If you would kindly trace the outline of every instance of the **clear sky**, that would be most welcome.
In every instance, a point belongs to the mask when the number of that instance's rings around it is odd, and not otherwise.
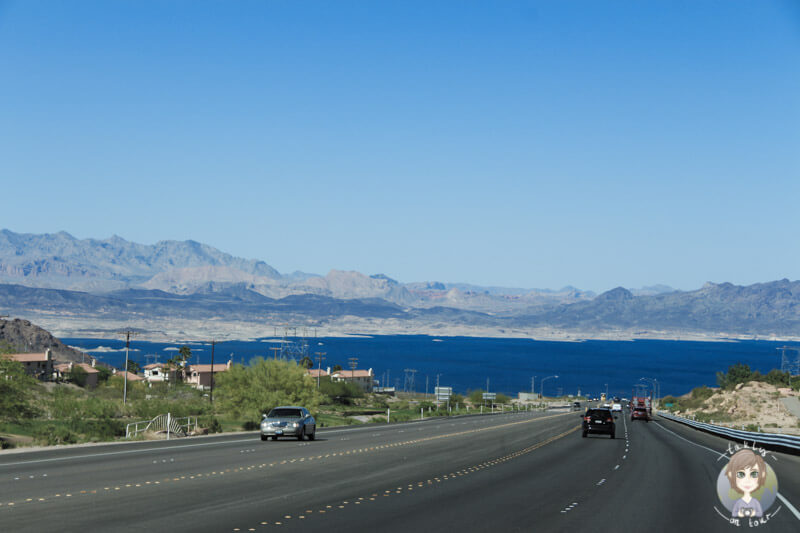
[[[660,283],[691,290],[708,281],[746,284],[800,275],[800,2],[794,1],[394,1],[41,2],[0,0],[0,228],[29,233],[67,231],[80,238],[120,236],[147,245],[164,239],[194,239],[238,256],[263,259],[283,273],[298,270],[323,274],[332,268],[386,274],[404,282],[433,280],[519,287],[558,288],[568,284],[593,290]]]

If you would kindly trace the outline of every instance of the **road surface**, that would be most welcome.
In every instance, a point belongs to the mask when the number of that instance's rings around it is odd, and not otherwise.
[[[623,415],[617,419],[617,439],[599,435],[581,438],[579,412],[549,412],[439,419],[403,424],[320,429],[315,442],[288,440],[263,442],[254,434],[52,449],[35,452],[0,454],[0,531],[29,532],[55,531],[150,532],[166,531],[219,532],[254,531],[462,531],[467,532],[548,531],[732,531],[752,528],[746,522],[731,526],[716,494],[716,478],[727,461],[719,458],[729,442],[669,421],[633,422]],[[778,475],[780,497],[767,512],[773,514],[758,529],[783,532],[800,530],[800,460],[795,456],[770,452],[767,459]]]

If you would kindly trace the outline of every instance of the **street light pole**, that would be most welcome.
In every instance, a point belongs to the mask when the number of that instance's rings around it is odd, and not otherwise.
[[[653,378],[643,377],[639,381],[645,381],[649,382],[652,386],[655,397],[654,402],[657,402],[660,397],[660,385],[657,379]]]
[[[546,380],[556,378],[554,379],[558,379],[560,377],[557,375],[552,375],[554,376],[549,376],[542,379],[540,383],[540,395],[543,399],[543,384]]]

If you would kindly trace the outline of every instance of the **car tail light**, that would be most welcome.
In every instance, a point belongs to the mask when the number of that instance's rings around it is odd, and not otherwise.
[[[584,419],[584,421],[589,422],[591,421],[591,417],[589,416],[585,416]]]
[[[612,422],[612,418],[607,418],[606,422],[607,421],[608,422]]]

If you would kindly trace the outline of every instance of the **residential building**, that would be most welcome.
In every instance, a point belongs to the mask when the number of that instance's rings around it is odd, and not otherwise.
[[[313,368],[305,370],[312,378],[316,379],[319,377],[326,377],[330,376],[330,366],[326,369],[319,369]]]
[[[113,375],[125,379],[127,375],[127,381],[131,382],[134,381],[144,381],[145,378],[137,374],[126,371],[123,371],[114,369]]]
[[[86,374],[86,381],[84,385],[87,388],[94,388],[98,385],[99,379],[99,372],[93,365],[97,362],[92,358],[92,364],[70,362],[57,364],[54,368],[56,377],[62,379],[66,379],[74,367],[80,367]]]
[[[374,378],[373,369],[371,368],[367,370],[343,370],[332,373],[331,377],[333,381],[341,382],[354,383],[358,385],[367,392],[372,392],[374,385]]]
[[[187,365],[185,371],[185,382],[201,390],[211,387],[212,365],[208,364],[197,364],[195,365]],[[232,360],[226,363],[222,363],[213,365],[213,375],[229,370],[232,364]]]
[[[150,383],[169,381],[170,374],[174,375],[174,370],[170,372],[166,364],[162,363],[155,363],[144,366],[144,379]]]
[[[54,371],[54,363],[50,349],[42,353],[24,353],[10,354],[5,356],[15,361],[22,363],[25,369],[26,373],[40,380],[49,380],[53,379]]]

